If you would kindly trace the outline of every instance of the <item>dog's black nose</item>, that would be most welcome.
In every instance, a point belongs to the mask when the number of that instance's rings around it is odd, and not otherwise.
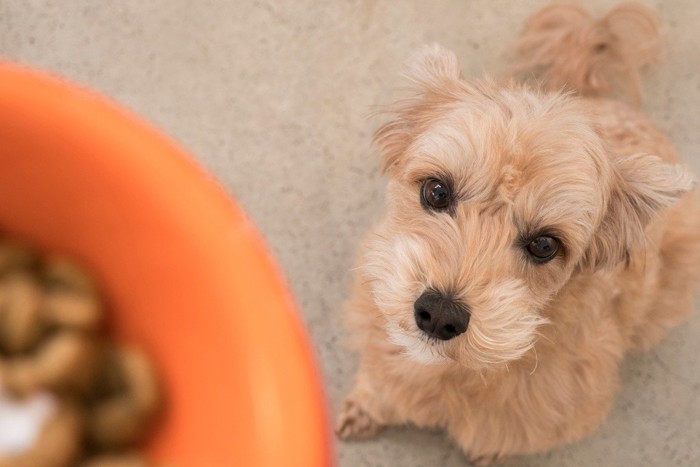
[[[452,298],[446,297],[438,292],[433,290],[428,290],[421,295],[414,303],[414,314],[416,322],[419,328],[430,336],[442,340],[449,340],[465,332],[467,329],[470,318],[470,313],[467,306]]]

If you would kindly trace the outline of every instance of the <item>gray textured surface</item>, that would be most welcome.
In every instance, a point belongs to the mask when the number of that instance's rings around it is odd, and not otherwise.
[[[334,408],[349,389],[357,359],[342,348],[338,314],[359,236],[379,213],[383,182],[368,143],[377,122],[366,118],[372,106],[392,100],[402,62],[415,46],[435,40],[458,52],[466,77],[503,70],[507,48],[525,17],[545,2],[471,0],[411,1],[227,1],[223,0],[79,1],[0,0],[0,56],[51,70],[98,89],[146,117],[189,149],[242,203],[264,233],[291,282],[316,345],[328,383],[328,392]],[[623,369],[625,385],[606,426],[591,439],[544,456],[516,460],[513,465],[563,466],[700,465],[700,362],[700,320],[697,315],[652,353],[628,360]],[[646,109],[671,136],[688,162],[700,172],[700,74],[700,3],[694,0],[660,1],[647,2],[659,9],[667,29],[668,54],[665,64],[647,80]],[[457,466],[467,464],[460,452],[440,435],[407,428],[392,430],[372,442],[338,445],[341,466]],[[590,0],[593,9],[604,10],[610,1]]]

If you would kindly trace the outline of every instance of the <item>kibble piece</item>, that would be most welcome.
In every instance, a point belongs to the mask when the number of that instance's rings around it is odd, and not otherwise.
[[[25,270],[16,270],[0,277],[0,350],[6,354],[13,354],[25,352],[35,345],[39,338],[43,327],[40,311],[42,299],[41,289],[32,275]]]
[[[42,312],[48,325],[55,326],[60,326],[70,328],[85,330],[97,330],[101,324],[103,315],[102,305],[99,297],[92,294],[76,293],[61,289],[54,289],[46,292],[42,305]]]
[[[101,323],[103,313],[102,301],[95,284],[85,271],[74,263],[64,258],[54,257],[45,261],[41,271],[45,293],[43,308],[46,322],[51,325],[89,330],[96,330]]]
[[[101,376],[97,378],[103,383],[98,387],[88,414],[87,433],[90,444],[96,448],[109,450],[122,449],[141,438],[149,428],[159,404],[159,389],[154,370],[145,355],[139,351],[129,348],[120,348],[112,351],[101,370]]]
[[[55,289],[60,289],[78,294],[98,295],[98,291],[95,283],[85,270],[66,258],[58,257],[52,257],[45,261],[41,270],[41,275],[48,290]]]
[[[0,276],[16,270],[28,270],[33,268],[37,262],[37,257],[33,251],[22,244],[10,241],[2,241],[0,244]]]
[[[97,366],[101,355],[102,345],[94,335],[80,332],[64,331],[47,340],[42,347],[36,359],[42,376],[42,386],[59,391],[75,391],[82,394],[91,385],[96,373]]]
[[[148,465],[141,455],[131,453],[121,455],[117,454],[105,455],[92,458],[80,464],[80,467],[147,467]]]
[[[64,331],[49,337],[33,355],[8,360],[4,365],[3,378],[8,391],[22,398],[41,389],[47,389],[60,392],[73,391],[79,394],[87,391],[95,376],[98,362],[100,358],[101,346],[95,336],[79,332]]]

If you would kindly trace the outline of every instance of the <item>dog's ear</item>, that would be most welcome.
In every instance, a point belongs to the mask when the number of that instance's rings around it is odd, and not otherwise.
[[[406,68],[405,75],[414,86],[418,92],[428,92],[439,91],[449,86],[462,78],[462,73],[456,55],[451,51],[435,43],[434,44],[426,45],[416,50],[406,63]]]
[[[644,243],[644,228],[662,209],[670,206],[686,193],[692,190],[695,184],[695,177],[682,166],[666,163],[660,157],[643,154],[613,158],[614,169],[612,191],[609,198],[606,212],[589,249],[582,260],[582,266],[596,268],[612,266],[622,261],[628,261],[630,249]]]
[[[446,103],[454,100],[453,88],[461,81],[461,71],[455,54],[435,43],[418,49],[407,62],[405,75],[409,82],[409,97],[395,104],[388,109],[393,118],[377,130],[374,136],[374,141],[382,156],[382,171],[385,173],[395,171],[403,155],[416,136],[424,130],[439,112],[440,107]]]

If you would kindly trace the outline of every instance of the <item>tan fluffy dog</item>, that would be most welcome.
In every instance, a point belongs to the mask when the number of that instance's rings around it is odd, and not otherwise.
[[[354,292],[346,309],[363,355],[355,387],[341,407],[337,428],[341,438],[368,437],[389,425],[405,424],[444,429],[472,459],[487,462],[509,455],[539,452],[578,440],[594,431],[605,419],[619,385],[619,366],[626,352],[649,349],[691,313],[695,283],[700,276],[700,201],[693,190],[694,177],[680,165],[672,144],[640,110],[602,97],[620,88],[634,101],[638,101],[638,69],[649,61],[657,46],[658,24],[654,13],[637,6],[619,7],[597,22],[576,6],[552,6],[531,18],[519,42],[516,72],[535,77],[540,87],[490,81],[464,82],[454,54],[435,46],[422,49],[410,63],[413,96],[392,108],[393,119],[377,131],[376,140],[388,178],[385,215],[361,247]]]

